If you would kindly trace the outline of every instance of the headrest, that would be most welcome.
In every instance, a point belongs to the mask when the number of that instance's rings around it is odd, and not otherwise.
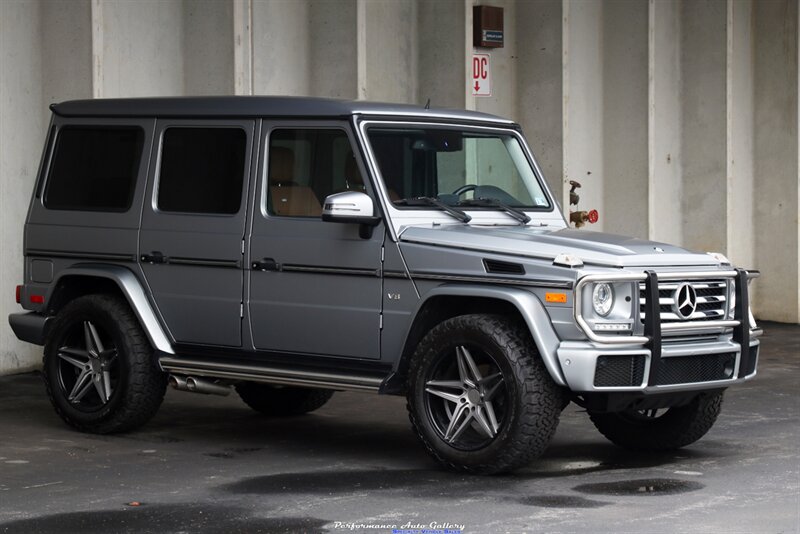
[[[294,153],[290,148],[275,146],[269,148],[269,180],[271,184],[275,184],[283,182],[294,182]]]

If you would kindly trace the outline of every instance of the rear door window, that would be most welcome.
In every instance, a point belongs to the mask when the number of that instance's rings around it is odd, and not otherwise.
[[[157,204],[160,211],[173,212],[234,215],[239,211],[241,203],[247,145],[247,134],[242,128],[194,128],[174,127],[164,131],[159,175]]]

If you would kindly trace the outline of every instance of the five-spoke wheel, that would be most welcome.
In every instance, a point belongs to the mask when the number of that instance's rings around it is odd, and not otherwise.
[[[476,351],[479,355],[478,364],[467,346],[460,345],[455,348],[454,358],[442,358],[437,369],[433,373],[434,379],[428,380],[425,385],[426,399],[429,415],[434,423],[439,434],[445,441],[455,447],[467,450],[479,448],[494,439],[497,434],[507,406],[507,398],[502,373],[494,360],[483,351]]]
[[[89,295],[75,299],[59,311],[49,331],[44,353],[44,366],[43,373],[49,397],[57,413],[71,426],[86,432],[105,433],[128,430],[143,424],[155,414],[164,396],[167,377],[158,367],[152,349],[136,317],[126,302],[119,297],[110,295]]]
[[[436,326],[422,339],[411,359],[408,383],[408,408],[412,424],[427,450],[440,464],[452,469],[487,474],[509,471],[526,464],[545,450],[557,426],[563,394],[553,382],[537,352],[528,329],[512,318],[496,315],[473,314],[454,317]]]
[[[67,396],[68,401],[81,409],[94,409],[107,403],[111,398],[119,378],[117,359],[117,350],[110,339],[103,340],[96,325],[86,319],[82,324],[75,324],[67,339],[68,344],[58,348],[57,355],[60,360],[58,368],[58,376],[60,384]]]

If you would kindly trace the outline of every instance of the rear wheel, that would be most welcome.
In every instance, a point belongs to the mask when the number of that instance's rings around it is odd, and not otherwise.
[[[711,429],[721,410],[723,392],[700,394],[687,405],[659,410],[633,410],[617,413],[589,413],[590,418],[595,426],[605,437],[618,446],[631,450],[657,452],[677,449],[688,445],[700,439]]]
[[[506,472],[525,465],[544,452],[556,430],[561,409],[562,396],[540,359],[527,329],[503,316],[475,314],[456,317],[443,322],[426,335],[412,357],[408,397],[408,409],[412,424],[428,452],[441,464],[449,469],[485,474]]]
[[[163,399],[168,378],[156,365],[152,348],[128,304],[120,298],[110,295],[88,295],[70,302],[57,315],[45,346],[43,374],[49,397],[56,411],[65,422],[81,431],[96,433],[108,433],[130,430],[147,422],[157,411]]]
[[[311,412],[323,406],[333,395],[334,391],[325,389],[274,386],[265,384],[247,382],[236,385],[237,392],[244,402],[253,409],[266,415],[280,417],[300,415]]]

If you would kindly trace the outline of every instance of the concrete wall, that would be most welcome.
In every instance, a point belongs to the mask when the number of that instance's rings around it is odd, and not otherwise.
[[[603,228],[626,235],[647,238],[648,198],[648,4],[637,0],[609,0],[603,4],[602,26],[603,36],[602,100],[603,118],[602,122],[603,184]],[[594,187],[591,178],[587,186]]]
[[[755,241],[755,264],[762,271],[764,283],[758,284],[758,311],[764,316],[787,322],[798,322],[798,190],[800,186],[798,179],[798,91],[797,2],[789,0],[777,0],[768,2],[754,2],[752,16],[754,32],[754,144],[753,153],[755,184],[754,224],[757,237]]]
[[[682,189],[681,162],[682,158],[681,119],[681,80],[680,11],[681,3],[677,0],[649,0],[648,70],[649,81],[648,94],[648,217],[647,221],[648,237],[654,240],[672,243],[683,243],[683,226],[680,222]]]
[[[591,229],[635,235],[728,254],[736,263],[761,269],[764,275],[754,286],[753,309],[759,318],[796,322],[800,320],[798,137],[798,0],[492,0],[505,10],[505,48],[492,50],[493,97],[472,97],[469,85],[472,52],[472,8],[476,0],[12,0],[0,1],[0,175],[0,296],[0,317],[18,309],[9,296],[21,278],[22,225],[47,126],[49,102],[74,98],[189,94],[291,94],[423,103],[429,98],[434,106],[476,109],[513,117],[522,124],[550,184],[565,206],[570,178],[583,183],[581,209],[600,209],[600,222]],[[37,365],[41,351],[17,342],[7,327],[0,327],[0,374]]]
[[[43,111],[42,78],[42,46],[39,37],[42,33],[42,17],[38,4],[19,2],[1,2],[0,7],[0,102],[0,209],[0,241],[3,245],[0,257],[0,279],[3,287],[0,296],[0,313],[4,317],[18,308],[13,299],[14,286],[22,281],[22,226],[36,173],[46,126],[46,116]],[[42,353],[35,348],[18,342],[9,328],[4,324],[0,329],[0,370],[5,373],[26,370],[38,364]]]

